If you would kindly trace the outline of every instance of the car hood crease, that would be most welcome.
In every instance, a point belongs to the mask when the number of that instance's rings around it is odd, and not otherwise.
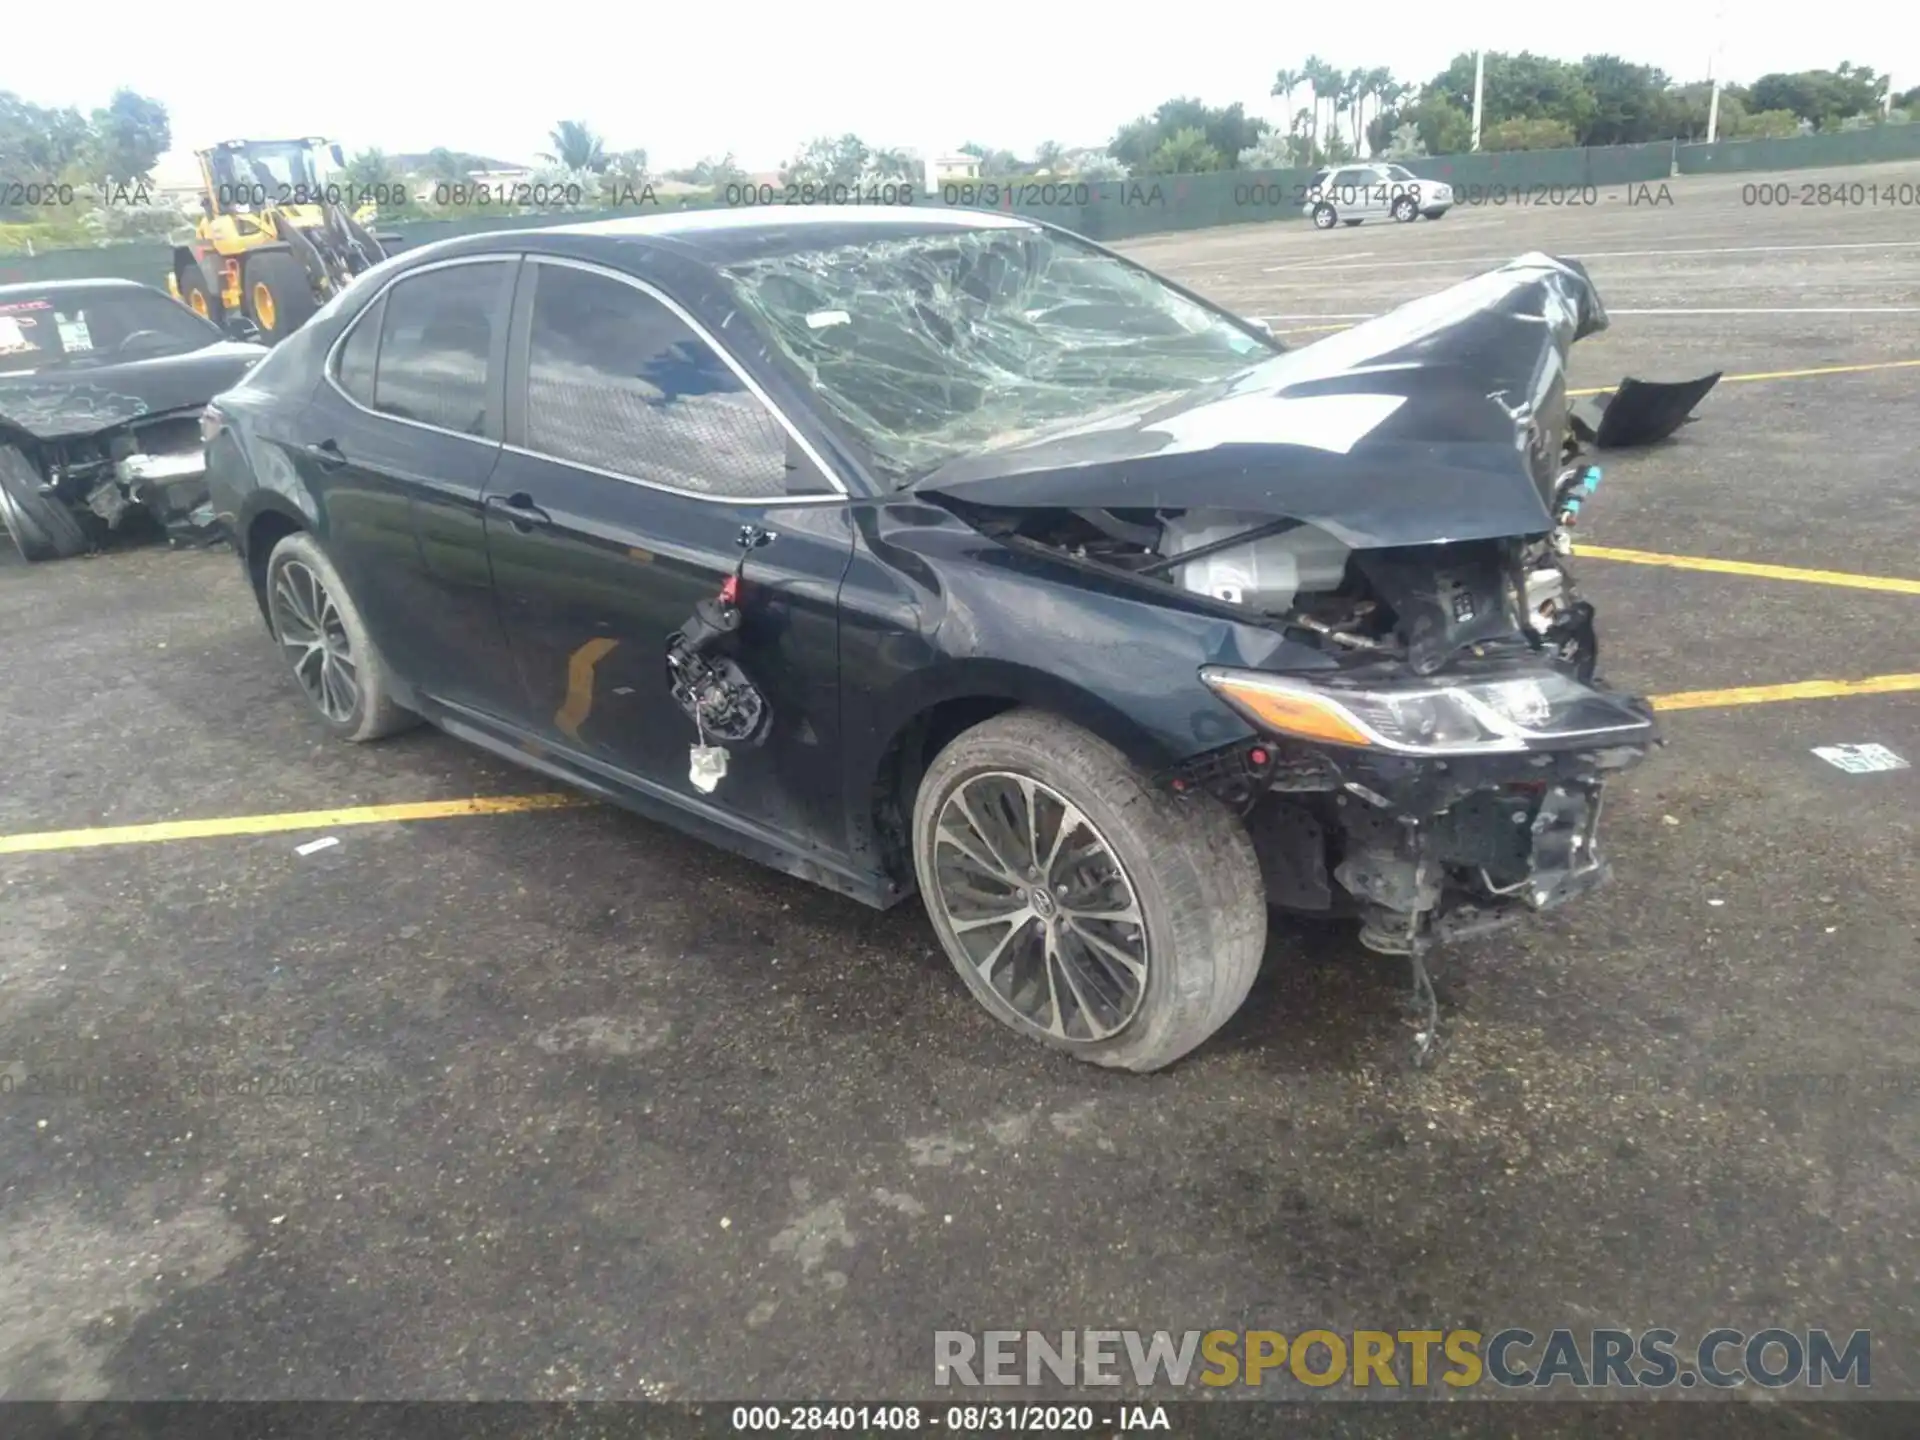
[[[1544,533],[1552,528],[1551,495],[1567,431],[1567,358],[1574,342],[1607,327],[1606,313],[1581,264],[1536,252],[1306,347],[1272,358],[1233,378],[1154,406],[1054,429],[1019,442],[949,461],[913,483],[919,493],[989,507],[1205,508],[1287,515],[1324,528],[1357,549]]]
[[[53,365],[41,370],[0,377],[0,428],[10,428],[42,441],[70,439],[96,433],[134,421],[202,407],[211,395],[230,387],[265,353],[261,347],[240,341],[219,341],[192,352],[97,366]]]

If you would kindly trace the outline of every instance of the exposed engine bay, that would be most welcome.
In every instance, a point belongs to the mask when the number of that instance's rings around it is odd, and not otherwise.
[[[208,543],[218,536],[205,485],[205,468],[197,408],[190,413],[144,417],[95,433],[44,440],[0,430],[0,485],[6,488],[5,517],[24,553],[31,545],[48,552],[31,558],[65,557],[95,547],[136,526],[157,524],[176,543]],[[64,527],[41,506],[58,507],[72,522]]]
[[[217,536],[207,494],[200,418],[212,397],[235,384],[268,352],[261,346],[225,339],[217,327],[153,288],[125,280],[87,280],[0,287],[0,520],[24,559],[36,561],[78,556],[144,524],[178,541],[207,541]]]

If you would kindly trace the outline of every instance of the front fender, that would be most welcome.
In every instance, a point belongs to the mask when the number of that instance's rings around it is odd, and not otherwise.
[[[867,511],[856,519],[861,538],[841,592],[841,706],[847,756],[847,806],[857,846],[873,813],[875,786],[886,786],[903,738],[943,707],[965,701],[995,701],[1048,709],[1079,723],[1146,768],[1157,770],[1252,735],[1244,721],[1198,680],[1200,668],[1212,664],[1286,670],[1318,669],[1329,663],[1322,653],[1262,626],[1170,604],[1040,555],[1011,549],[975,530],[940,507],[903,500]]]

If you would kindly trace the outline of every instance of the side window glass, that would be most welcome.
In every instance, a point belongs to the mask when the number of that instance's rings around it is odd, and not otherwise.
[[[505,323],[505,291],[513,269],[509,261],[453,265],[396,282],[385,297],[374,391],[375,410],[477,437],[485,432],[488,394],[488,361],[496,326]]]
[[[788,433],[710,344],[652,296],[628,284],[572,267],[538,265],[529,351],[527,446],[541,454],[695,494],[744,499],[788,494]]]
[[[359,404],[373,409],[375,403],[374,390],[375,370],[385,301],[384,296],[357,318],[337,357],[335,377],[342,389]]]
[[[1335,188],[1355,188],[1365,186],[1372,177],[1362,169],[1343,169],[1335,176],[1332,183]]]

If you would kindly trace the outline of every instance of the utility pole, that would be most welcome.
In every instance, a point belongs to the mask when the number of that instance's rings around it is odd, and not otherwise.
[[[1472,122],[1472,135],[1471,150],[1478,151],[1480,147],[1482,120],[1484,81],[1484,51],[1476,51],[1474,92]]]
[[[1724,29],[1724,7],[1716,9],[1713,47],[1709,57],[1708,76],[1710,84],[1710,99],[1706,143],[1711,144],[1716,142],[1721,83],[1720,76]]]

